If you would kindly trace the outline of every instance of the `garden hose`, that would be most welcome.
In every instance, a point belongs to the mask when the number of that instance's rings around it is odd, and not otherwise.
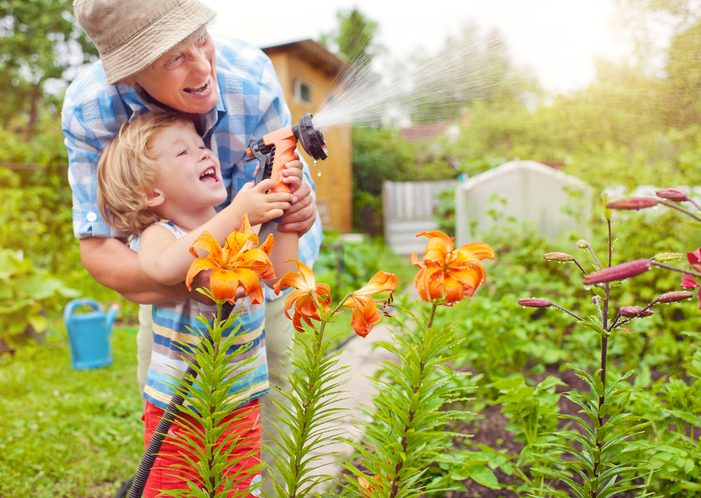
[[[171,427],[178,409],[184,402],[184,398],[176,392],[172,397],[163,415],[156,428],[139,465],[135,476],[120,489],[117,498],[123,498],[125,490],[129,489],[128,498],[141,498],[147,481],[164,439]],[[197,374],[196,369],[196,363],[188,367],[181,381],[183,385],[191,386],[195,379]],[[227,320],[233,309],[233,305],[227,302],[222,307],[222,321]],[[206,329],[203,339],[213,343],[213,341],[208,329]]]

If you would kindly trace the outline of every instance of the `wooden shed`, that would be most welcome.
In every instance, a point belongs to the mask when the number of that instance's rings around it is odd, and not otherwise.
[[[263,48],[264,52],[269,56],[275,68],[283,88],[288,106],[295,122],[305,113],[314,113],[322,107],[331,93],[337,77],[344,68],[344,62],[315,41],[307,39]],[[324,228],[332,228],[342,232],[349,232],[352,227],[352,157],[351,128],[350,124],[322,130],[326,140],[329,156],[325,161],[314,162],[309,156],[304,155],[317,187],[317,204]]]

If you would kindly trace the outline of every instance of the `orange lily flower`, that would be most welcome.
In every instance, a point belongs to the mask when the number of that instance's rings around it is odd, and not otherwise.
[[[263,302],[263,293],[260,279],[270,279],[275,277],[274,270],[269,258],[274,242],[272,236],[268,236],[264,243],[258,246],[258,235],[252,231],[247,215],[244,215],[241,227],[230,234],[226,239],[224,247],[220,247],[218,241],[208,232],[203,232],[190,248],[190,253],[196,257],[189,269],[186,278],[186,286],[190,291],[193,279],[202,271],[213,270],[210,279],[210,288],[214,299],[218,301],[228,300],[232,304],[236,298],[236,292],[239,286],[243,287],[246,295],[250,297],[252,303],[259,304]],[[198,249],[208,252],[207,257],[198,257]]]
[[[494,250],[488,245],[482,242],[467,244],[455,249],[453,239],[441,231],[428,231],[416,235],[429,237],[422,262],[418,260],[416,253],[412,253],[412,263],[420,269],[414,279],[414,284],[422,300],[429,302],[441,300],[445,305],[449,306],[473,295],[475,291],[487,276],[481,261],[488,258],[494,260]]]
[[[382,271],[378,271],[365,286],[351,294],[349,298],[344,302],[343,307],[353,308],[351,326],[358,336],[364,337],[368,334],[375,324],[380,321],[380,314],[377,308],[376,302],[372,296],[379,293],[385,292],[389,292],[389,297],[380,301],[380,303],[390,300],[398,282],[397,277],[393,274]]]
[[[285,314],[288,319],[292,319],[294,328],[299,332],[304,332],[302,321],[312,327],[312,320],[320,321],[319,308],[324,312],[328,310],[331,299],[331,294],[329,285],[322,283],[317,284],[313,272],[301,261],[295,260],[298,266],[298,272],[287,272],[274,286],[274,290],[277,295],[282,289],[288,287],[296,289],[287,297],[285,304]],[[294,316],[290,317],[289,310],[294,306]]]

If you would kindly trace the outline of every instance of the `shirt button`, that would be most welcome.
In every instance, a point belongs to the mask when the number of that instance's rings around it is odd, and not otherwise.
[[[89,212],[88,214],[87,212],[86,218],[88,222],[95,222],[97,219],[97,214],[94,212]]]

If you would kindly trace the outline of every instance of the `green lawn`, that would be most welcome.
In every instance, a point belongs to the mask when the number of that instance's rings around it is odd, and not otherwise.
[[[19,347],[15,356],[5,355],[0,358],[0,481],[0,498],[101,498],[114,497],[120,486],[134,474],[142,454],[141,402],[136,383],[136,327],[116,327],[113,332],[111,341],[114,363],[106,368],[78,371],[72,369],[67,338],[63,330],[51,333],[43,344]],[[349,335],[350,314],[346,313],[328,326],[328,340],[340,345]]]
[[[5,498],[114,497],[120,485],[134,474],[141,456],[143,433],[141,419],[141,403],[136,382],[136,344],[134,327],[115,328],[112,338],[113,365],[100,369],[77,371],[72,368],[65,332],[53,332],[44,344],[21,347],[13,358],[7,354],[0,358],[0,496]]]

